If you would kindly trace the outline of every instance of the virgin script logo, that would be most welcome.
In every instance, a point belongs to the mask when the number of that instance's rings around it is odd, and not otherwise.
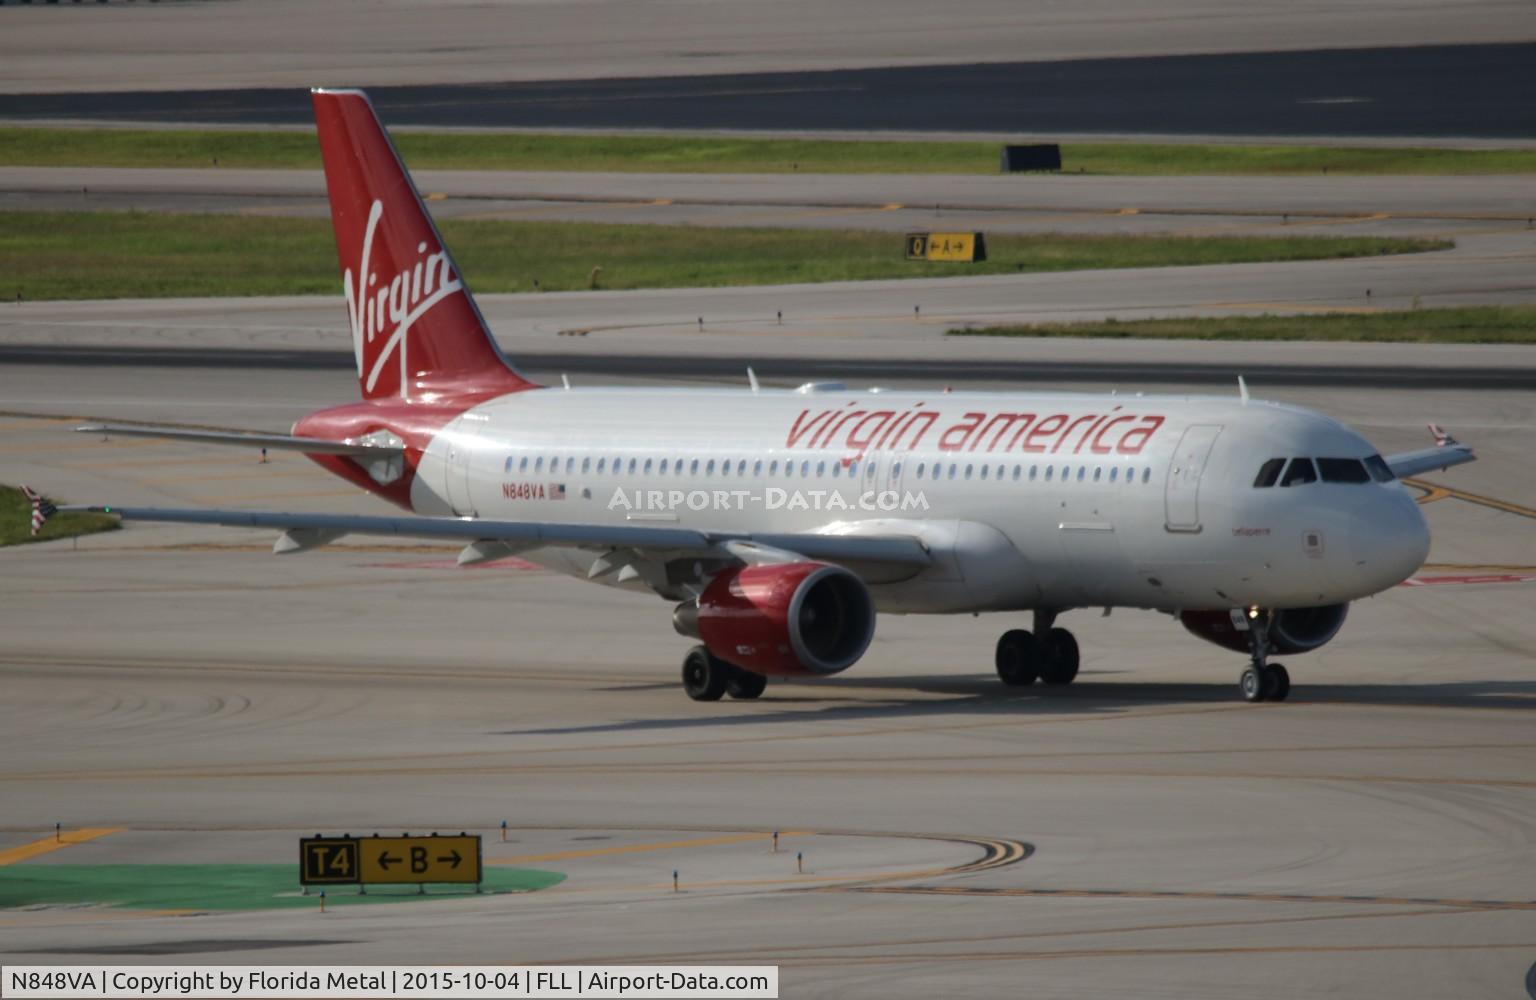
[[[344,270],[344,286],[359,377],[365,379],[364,390],[371,393],[389,359],[398,351],[400,371],[400,395],[408,396],[408,335],[414,323],[437,303],[464,288],[454,271],[446,249],[428,253],[428,242],[419,242],[416,247],[417,260],[383,284],[370,266],[376,233],[383,214],[383,203],[376,198],[372,204],[362,245],[359,276],[355,279],[350,267]],[[376,351],[373,342],[387,334],[387,339]]]

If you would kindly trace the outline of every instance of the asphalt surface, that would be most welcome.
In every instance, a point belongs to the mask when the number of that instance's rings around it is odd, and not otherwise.
[[[772,3],[721,3],[716,0],[564,0],[560,3],[384,0],[264,0],[260,3],[5,4],[0,41],[0,93],[191,90],[447,84],[516,80],[637,79],[922,66],[1065,61],[1126,57],[1536,41],[1536,23],[1527,4],[1505,0],[1459,0],[1455,5],[1407,0],[1343,0],[1327,4],[1277,4],[1269,0],[1165,0],[1154,5],[1117,0],[1024,4],[1009,0],[838,0],[776,0]]]
[[[671,634],[666,605],[508,563],[456,570],[451,548],[362,544],[273,559],[270,533],[161,525],[7,551],[0,587],[2,849],[52,837],[52,823],[116,831],[25,864],[289,862],[299,836],[353,830],[482,832],[488,861],[563,871],[566,882],[534,895],[443,898],[405,906],[186,915],[62,905],[0,914],[5,962],[779,964],[784,996],[1293,996],[1496,997],[1517,994],[1536,955],[1536,886],[1527,846],[1536,829],[1531,717],[1536,708],[1536,627],[1526,609],[1536,567],[1527,444],[1536,409],[1532,391],[1275,388],[1263,394],[1326,410],[1389,451],[1421,446],[1426,412],[1477,445],[1482,460],[1431,479],[1453,490],[1425,506],[1436,540],[1420,582],[1356,604],[1338,640],[1289,664],[1296,686],[1287,704],[1249,707],[1235,693],[1240,659],[1149,613],[1066,614],[1084,649],[1084,670],[1072,689],[1006,691],[990,676],[991,641],[1016,620],[883,616],[871,654],[847,673],[818,684],[773,684],[759,702],[690,703],[677,688],[676,667],[687,642]],[[92,408],[145,419],[272,426],[356,392],[350,370],[156,370],[0,365],[0,459],[10,475],[74,500],[365,512],[382,508],[296,455],[261,464],[240,450],[69,434],[69,421],[13,415]],[[1222,346],[1263,358],[1266,345]]]
[[[1166,229],[1177,228],[1177,219],[1203,216],[1280,221],[1296,216],[1334,226],[1393,218],[1447,222],[1487,220],[1529,224],[1536,220],[1536,177],[1528,175],[1460,175],[1342,176],[1321,171],[1311,176],[1202,176],[972,175],[492,171],[422,169],[411,174],[433,213],[486,214],[507,202],[583,204],[598,218],[638,218],[619,211],[675,207],[836,209],[929,212],[928,221],[942,224],[950,213],[1054,213],[1050,218],[1020,220],[1044,231],[1061,222],[1060,214],[1098,214],[1120,229],[1138,227],[1141,215],[1153,216]],[[320,170],[0,166],[0,192],[24,205],[24,199],[47,196],[61,198],[44,206],[91,210],[101,198],[139,198],[128,207],[173,208],[180,202],[207,211],[267,208],[260,198],[298,205],[325,198],[324,179]],[[829,217],[838,226],[878,225],[879,215]],[[806,215],[796,224],[813,225],[820,216]],[[726,224],[740,224],[742,216],[725,216]]]
[[[1132,385],[1172,381],[1193,385],[1232,386],[1235,372],[1231,364],[1169,363],[1042,362],[1034,359],[957,361],[846,358],[768,359],[754,362],[754,372],[765,379],[850,380],[880,384],[912,379],[943,383],[1004,382],[1020,385],[1050,385],[1087,382]],[[356,369],[353,355],[347,351],[142,347],[0,345],[0,363],[13,365],[81,366],[156,370],[228,368],[241,370]],[[1479,367],[1337,366],[1249,363],[1241,370],[1244,377],[1275,386],[1396,387],[1474,390],[1496,388],[1536,390],[1536,367]],[[521,370],[556,380],[561,373],[682,381],[736,378],[744,370],[740,356],[523,353],[516,359]]]
[[[1238,135],[1536,137],[1536,43],[1272,52],[702,76],[370,87],[370,93],[386,124],[502,127],[848,129],[931,131],[1115,133]],[[0,95],[0,119],[92,119],[240,124],[305,123],[312,119],[307,92],[286,88]]]

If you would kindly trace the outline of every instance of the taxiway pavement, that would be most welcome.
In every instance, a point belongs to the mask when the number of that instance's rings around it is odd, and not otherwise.
[[[439,546],[359,544],[275,559],[266,533],[156,526],[0,552],[2,848],[72,826],[122,829],[28,864],[288,861],[300,834],[466,828],[487,835],[487,860],[565,871],[561,886],[530,895],[446,899],[407,906],[187,915],[47,907],[0,915],[5,961],[338,963],[379,962],[763,963],[781,965],[784,996],[994,995],[1287,996],[1313,992],[1414,997],[1514,995],[1536,956],[1536,880],[1528,860],[1536,825],[1536,624],[1526,612],[1533,584],[1493,581],[1536,575],[1536,525],[1527,466],[1536,392],[1294,388],[1264,394],[1318,407],[1354,423],[1387,451],[1421,443],[1420,415],[1441,419],[1480,449],[1482,461],[1428,479],[1458,491],[1427,504],[1436,542],[1420,582],[1357,604],[1337,641],[1290,664],[1297,685],[1289,703],[1253,707],[1237,700],[1236,658],[1150,613],[1068,614],[1085,651],[1083,676],[1070,690],[1005,691],[990,674],[991,642],[1009,619],[884,617],[867,660],[823,684],[774,683],[757,703],[689,703],[674,676],[686,642],[671,633],[666,606],[507,562],[461,571]],[[299,458],[69,434],[67,420],[8,415],[0,421],[0,479],[30,481],[68,499],[362,511],[380,506]],[[349,372],[8,366],[0,370],[0,407],[108,410],[143,419],[278,425],[308,408],[351,397]],[[770,831],[786,831],[782,854],[770,853]]]

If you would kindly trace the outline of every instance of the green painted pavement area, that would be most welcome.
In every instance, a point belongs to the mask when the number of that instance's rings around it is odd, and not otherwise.
[[[0,867],[0,908],[28,906],[97,904],[131,909],[222,911],[319,907],[318,889],[312,887],[310,896],[301,895],[294,864],[50,864]],[[356,886],[327,886],[326,906],[390,903],[474,896],[472,885],[428,885],[426,895],[419,894],[415,885],[369,886],[366,895],[359,895]],[[494,894],[535,891],[556,885],[566,877],[561,873],[532,869],[498,867],[485,869],[481,892]]]

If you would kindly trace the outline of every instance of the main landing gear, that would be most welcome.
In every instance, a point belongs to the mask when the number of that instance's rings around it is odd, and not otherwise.
[[[715,701],[728,694],[735,699],[748,700],[758,698],[767,687],[767,677],[747,671],[726,662],[711,654],[705,646],[699,645],[691,649],[683,661],[682,670],[683,687],[688,696],[695,701]]]
[[[1049,685],[1069,685],[1077,676],[1080,660],[1078,644],[1070,631],[1052,626],[1057,612],[1036,610],[1034,631],[1018,629],[1005,632],[997,642],[995,663],[998,676],[1007,686],[1029,686],[1038,679]]]
[[[1248,702],[1283,701],[1288,697],[1291,685],[1287,669],[1282,664],[1271,664],[1267,662],[1271,616],[1268,611],[1261,611],[1250,617],[1248,634],[1250,647],[1251,665],[1240,674],[1239,687],[1244,697]]]

